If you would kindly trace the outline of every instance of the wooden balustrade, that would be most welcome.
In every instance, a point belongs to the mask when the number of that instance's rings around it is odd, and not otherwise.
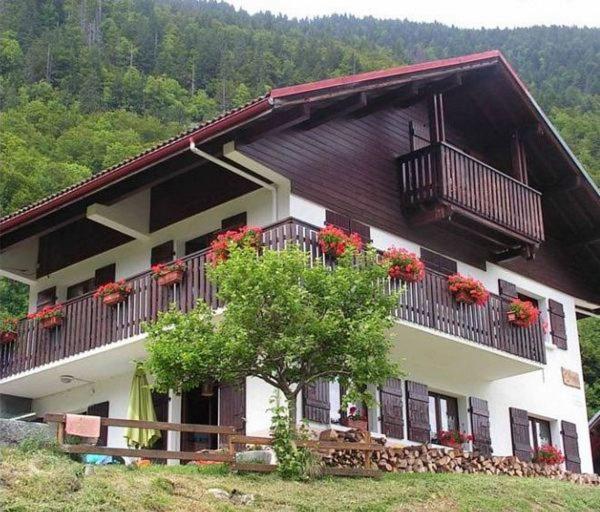
[[[173,303],[184,312],[190,310],[199,299],[207,302],[214,309],[221,306],[215,287],[206,277],[207,250],[184,257],[186,268],[182,283],[165,287],[159,286],[149,270],[128,279],[133,291],[124,302],[112,307],[105,305],[91,293],[63,303],[64,316],[62,325],[52,330],[44,330],[36,320],[24,319],[18,323],[18,341],[0,346],[0,379],[140,334],[142,324],[155,319],[160,311],[165,311]],[[425,280],[420,283],[408,284],[393,314],[399,319],[424,326],[535,361],[545,363],[544,343],[540,324],[525,329],[512,326],[506,319],[506,305],[500,297],[492,294],[488,303],[482,307],[464,305],[454,301],[448,290],[446,277],[427,270]],[[274,249],[282,249],[286,244],[295,243],[309,253],[310,263],[323,258],[317,239],[318,228],[293,219],[289,219],[265,228],[262,236],[264,246]],[[388,279],[387,288],[395,291],[401,284]]]
[[[449,144],[443,142],[430,145],[400,158],[401,172],[402,201],[403,207],[416,207],[436,201],[441,201],[474,216],[489,224],[495,225],[535,243],[544,241],[544,234],[541,201],[541,193],[463,152]]]

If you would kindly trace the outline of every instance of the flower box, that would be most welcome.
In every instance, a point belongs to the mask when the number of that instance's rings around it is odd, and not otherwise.
[[[109,306],[113,306],[125,301],[127,297],[127,295],[121,292],[113,292],[102,297],[102,300],[104,304]]]
[[[368,419],[354,419],[346,418],[341,421],[342,425],[347,427],[364,431],[368,431]]]
[[[152,277],[157,280],[159,286],[165,286],[182,283],[184,272],[186,268],[185,263],[179,259],[171,263],[159,264],[152,267]]]
[[[183,270],[173,270],[159,276],[157,280],[159,286],[165,286],[177,284],[181,283],[183,279]]]
[[[441,430],[437,435],[439,444],[456,449],[456,448],[460,447],[464,450],[466,445],[468,448],[468,443],[474,440],[473,436],[459,430]]]
[[[27,318],[39,321],[42,328],[47,329],[52,329],[62,324],[63,316],[63,308],[61,304],[54,304],[56,305],[47,306],[35,313],[29,314]]]
[[[40,324],[43,329],[50,330],[55,328],[61,325],[63,320],[62,316],[50,316],[48,317],[40,318]]]
[[[129,284],[126,283],[124,279],[122,279],[116,282],[109,282],[99,287],[95,292],[94,297],[101,298],[104,304],[109,306],[113,306],[122,302],[130,295],[132,288]]]
[[[229,257],[232,248],[252,249],[258,251],[261,245],[262,236],[262,228],[245,226],[235,230],[229,230],[218,235],[211,243],[210,248],[211,250],[208,257],[210,263],[214,266],[226,261]]]
[[[410,283],[414,283],[422,281],[425,276],[425,265],[416,254],[400,248],[390,247],[383,254],[383,261],[388,269],[388,276],[393,279],[398,279]]]
[[[0,334],[0,344],[9,344],[17,340],[18,335],[17,332],[9,331],[1,331]]]
[[[332,225],[328,224],[318,232],[318,243],[324,255],[334,259],[336,259],[346,254],[356,254],[360,252],[363,246],[361,236],[356,233],[347,234],[343,230]]]
[[[489,293],[479,280],[456,273],[448,277],[448,287],[456,302],[468,304],[475,304],[479,306],[485,305],[489,299]]]
[[[513,299],[508,308],[507,317],[508,322],[518,327],[525,328],[532,326],[537,322],[540,313],[538,308],[537,308],[529,301],[525,301],[518,299]]]

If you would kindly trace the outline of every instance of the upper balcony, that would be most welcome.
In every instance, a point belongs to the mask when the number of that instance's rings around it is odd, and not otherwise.
[[[437,142],[400,157],[400,164],[402,195],[402,205],[407,214],[417,223],[438,222],[452,220],[452,223],[489,242],[499,250],[521,247],[527,250],[527,255],[531,256],[532,252],[544,239],[541,197],[540,192],[478,160],[446,142]]]
[[[216,309],[220,306],[215,288],[206,277],[207,249],[185,257],[186,269],[182,283],[164,287],[159,286],[149,270],[128,279],[133,290],[125,302],[113,307],[106,306],[90,293],[64,303],[64,315],[62,325],[52,330],[45,330],[34,320],[24,319],[19,322],[17,341],[0,347],[0,375],[2,379],[142,334],[141,323],[153,320],[173,302],[183,311],[189,311],[200,298]],[[422,327],[492,349],[538,363],[545,363],[545,350],[540,324],[524,329],[513,327],[506,319],[504,299],[493,294],[485,307],[469,307],[454,301],[448,291],[446,277],[429,270],[424,281],[406,287],[393,314],[400,322]],[[297,243],[309,253],[312,261],[323,257],[317,242],[318,228],[294,219],[289,219],[267,227],[262,235],[265,247],[280,249],[290,242]],[[390,281],[387,286],[396,287],[397,283]]]

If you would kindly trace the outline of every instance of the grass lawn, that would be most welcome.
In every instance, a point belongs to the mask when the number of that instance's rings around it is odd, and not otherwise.
[[[7,512],[26,511],[94,512],[99,511],[227,511],[246,510],[269,511],[360,511],[364,512],[409,511],[600,511],[600,489],[542,479],[523,479],[506,477],[438,474],[409,474],[387,475],[380,480],[337,478],[328,478],[309,483],[287,482],[274,475],[232,475],[223,466],[211,466],[200,469],[190,466],[171,467],[155,466],[139,469],[128,469],[122,466],[98,467],[91,476],[84,476],[83,466],[62,455],[46,451],[25,452],[17,449],[2,449],[0,453],[0,510]],[[248,506],[237,506],[216,499],[206,491],[216,487],[229,491],[234,489],[255,495],[255,502]]]

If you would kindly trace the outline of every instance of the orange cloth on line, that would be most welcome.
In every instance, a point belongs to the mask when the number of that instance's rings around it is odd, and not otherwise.
[[[82,437],[91,438],[97,438],[100,436],[101,422],[101,418],[97,416],[70,414],[66,414],[66,421],[65,430],[66,434]]]

